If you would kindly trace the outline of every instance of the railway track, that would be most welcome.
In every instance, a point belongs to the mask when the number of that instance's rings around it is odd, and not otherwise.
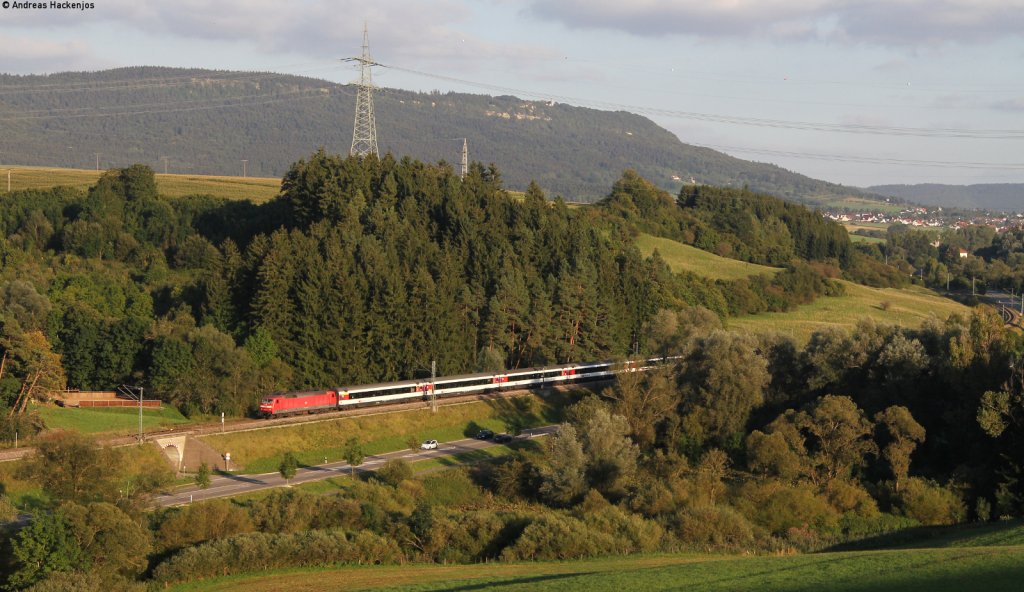
[[[297,425],[333,421],[341,418],[378,415],[420,409],[429,409],[430,403],[424,400],[400,403],[382,404],[351,409],[271,419],[235,419],[221,423],[215,422],[149,431],[144,433],[143,438],[144,442],[172,436],[202,436],[215,434],[251,431],[282,428]],[[455,406],[480,401],[495,400],[534,393],[542,395],[546,392],[561,392],[605,386],[614,381],[610,380],[601,380],[583,384],[577,383],[569,385],[549,387],[542,390],[513,390],[439,398],[437,402],[438,407]],[[14,461],[25,457],[33,451],[33,446],[0,451],[0,462]],[[100,445],[117,447],[139,444],[139,436],[119,436],[100,440]]]

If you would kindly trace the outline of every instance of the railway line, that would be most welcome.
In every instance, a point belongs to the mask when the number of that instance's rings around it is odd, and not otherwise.
[[[242,418],[218,422],[182,426],[146,432],[143,436],[144,442],[172,436],[195,436],[285,428],[296,425],[326,422],[348,417],[370,416],[421,409],[429,409],[431,403],[420,400],[413,401],[384,403],[377,405],[303,415],[295,415],[270,419],[254,419]],[[594,381],[583,384],[552,385],[543,389],[513,389],[482,394],[457,395],[438,399],[437,404],[440,408],[481,401],[495,400],[534,393],[542,395],[546,392],[555,392],[607,386],[613,379]],[[0,451],[0,462],[16,461],[32,453],[33,446]],[[137,435],[100,439],[100,445],[118,447],[139,444]]]

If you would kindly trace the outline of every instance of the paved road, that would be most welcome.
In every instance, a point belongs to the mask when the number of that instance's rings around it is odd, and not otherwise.
[[[172,491],[154,497],[154,506],[165,507],[186,504],[191,502],[236,495],[288,485],[278,472],[253,475],[223,475],[212,478],[210,488],[201,489],[194,485],[184,486]],[[402,458],[409,462],[451,456],[469,451],[495,446],[495,442],[488,440],[465,439],[456,441],[440,443],[436,450],[418,451],[403,450],[384,454],[367,456],[362,464],[355,468],[357,473],[376,470],[389,459]],[[334,462],[299,469],[291,481],[292,485],[326,479],[333,477],[350,475],[350,465],[344,462]],[[517,440],[521,440],[549,435],[557,431],[558,426],[546,426],[525,431]]]

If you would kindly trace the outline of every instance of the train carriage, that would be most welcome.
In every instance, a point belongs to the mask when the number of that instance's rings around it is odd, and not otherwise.
[[[628,362],[604,361],[558,365],[547,367],[516,369],[507,371],[438,377],[433,380],[425,379],[340,387],[325,391],[308,391],[274,394],[262,400],[259,412],[266,417],[402,402],[428,399],[432,393],[439,398],[479,393],[536,388],[546,388],[566,384],[609,379],[619,371],[645,370],[669,361],[669,358],[652,358]]]

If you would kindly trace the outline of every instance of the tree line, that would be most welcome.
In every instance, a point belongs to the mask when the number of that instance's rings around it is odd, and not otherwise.
[[[498,168],[475,163],[463,180],[450,167],[391,157],[360,159],[329,155],[322,150],[296,163],[283,179],[280,197],[262,206],[198,196],[169,200],[158,195],[151,169],[141,165],[109,171],[87,192],[64,188],[20,192],[1,204],[4,237],[0,242],[0,343],[10,359],[0,383],[0,406],[15,404],[26,383],[36,379],[35,391],[110,389],[121,383],[138,384],[187,413],[246,414],[267,391],[387,381],[422,375],[435,359],[440,373],[451,374],[598,359],[641,351],[654,314],[660,308],[701,305],[723,316],[787,309],[842,290],[827,270],[843,251],[827,224],[798,206],[779,206],[766,197],[743,193],[742,199],[769,204],[749,223],[781,227],[790,238],[783,255],[749,258],[787,265],[779,275],[724,282],[689,274],[673,274],[658,256],[643,258],[633,244],[630,228],[635,221],[621,209],[628,202],[653,221],[662,213],[645,207],[645,200],[663,200],[663,193],[628,170],[603,206],[574,209],[532,185],[521,200],[505,192]],[[734,205],[698,224],[732,245],[746,242],[728,229],[743,207]],[[18,430],[13,417],[0,432],[6,438]]]

